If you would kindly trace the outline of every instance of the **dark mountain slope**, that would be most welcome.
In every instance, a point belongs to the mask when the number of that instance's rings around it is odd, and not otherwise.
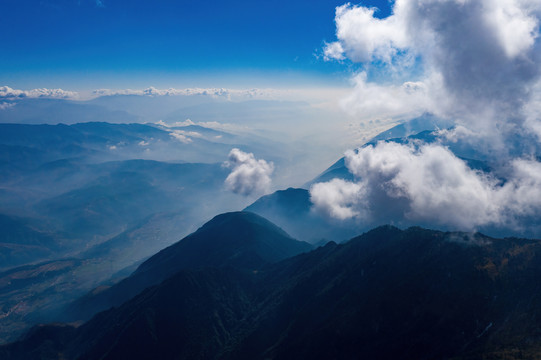
[[[378,228],[342,245],[330,243],[311,252],[288,259],[255,272],[226,269],[209,269],[193,272],[181,272],[117,308],[100,314],[65,338],[55,335],[52,327],[44,337],[37,336],[0,348],[0,357],[11,359],[24,358],[24,349],[36,349],[46,339],[56,339],[56,355],[41,358],[58,358],[61,351],[67,359],[149,359],[153,358],[172,359],[445,359],[461,358],[482,359],[503,359],[536,358],[541,347],[541,245],[538,241],[515,239],[494,239],[478,234],[447,233],[413,228],[404,231],[388,226]],[[59,328],[60,335],[66,333],[66,328]]]
[[[97,358],[110,359],[203,359],[212,358],[224,351],[228,345],[235,345],[238,334],[241,330],[245,314],[251,309],[253,288],[251,279],[248,274],[230,269],[219,270],[209,269],[201,272],[181,272],[163,283],[144,292],[120,308],[101,313],[78,331],[78,336],[68,350],[68,354],[81,354],[81,349],[88,348],[80,359],[93,359]],[[93,337],[97,333],[101,334],[90,345],[87,339]]]
[[[111,306],[117,306],[134,296],[147,287],[161,282],[179,271],[187,269],[197,269],[209,267],[224,267],[229,266],[240,269],[257,270],[270,263],[276,262],[303,252],[309,251],[312,247],[307,243],[298,241],[292,238],[281,229],[267,220],[255,214],[247,212],[233,212],[216,216],[194,233],[156,254],[140,265],[132,275],[114,286],[96,294],[90,294],[74,303],[70,311],[73,316],[78,318],[84,318]]]

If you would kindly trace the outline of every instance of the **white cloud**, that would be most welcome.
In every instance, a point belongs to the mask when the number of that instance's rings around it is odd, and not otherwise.
[[[63,99],[78,98],[79,94],[77,92],[67,91],[60,89],[48,89],[44,88],[29,90],[19,90],[13,89],[7,86],[2,86],[0,89],[0,98],[10,99],[27,98],[56,98]]]
[[[462,230],[473,230],[483,226],[495,226],[501,228],[520,230],[540,226],[536,220],[541,213],[541,163],[531,159],[515,159],[505,165],[505,182],[488,174],[469,168],[465,162],[457,157],[447,148],[437,145],[422,144],[418,146],[381,142],[374,146],[369,146],[346,153],[346,166],[357,180],[353,182],[335,179],[329,182],[315,184],[310,188],[311,198],[315,208],[337,219],[355,218],[366,223],[391,222],[404,222],[411,224],[437,225]]]
[[[339,41],[333,43],[327,44],[324,50],[326,57],[341,60],[346,56],[350,59],[357,62],[367,62],[375,60],[381,60],[387,62],[392,62],[392,60],[398,53],[399,49],[402,49],[409,45],[405,30],[405,24],[402,16],[391,16],[385,19],[374,18],[375,8],[369,8],[361,6],[354,6],[349,3],[337,7],[335,20],[337,29],[336,34]]]
[[[194,131],[188,131],[175,129],[175,130],[172,131],[176,134],[181,135],[188,137],[203,138],[203,136],[201,133]]]
[[[496,0],[492,0],[492,2],[487,8],[484,19],[489,26],[492,26],[497,37],[507,56],[511,58],[518,56],[532,47],[538,34],[539,19],[534,16],[535,6],[538,11],[541,6],[538,1]]]
[[[350,60],[363,63],[364,72],[354,77],[354,92],[341,104],[353,115],[371,125],[389,124],[425,112],[456,121],[454,129],[438,131],[439,140],[432,144],[417,143],[413,144],[381,143],[346,153],[346,166],[357,180],[353,182],[338,180],[312,185],[311,198],[316,209],[338,219],[354,218],[367,224],[394,222],[470,230],[485,226],[507,229],[541,231],[538,219],[541,214],[541,165],[532,154],[540,154],[541,124],[541,40],[539,34],[541,3],[537,0],[396,0],[392,5],[392,14],[383,20],[374,17],[375,9],[347,4],[336,9],[337,42],[325,45],[326,59]],[[472,169],[446,147],[446,143],[488,160],[492,173],[488,174]]]
[[[372,122],[377,121],[381,124],[388,123],[394,123],[398,120],[409,119],[418,116],[432,109],[429,91],[426,84],[422,82],[407,82],[397,85],[381,85],[377,83],[367,81],[367,76],[365,71],[356,75],[353,79],[355,86],[353,92],[347,97],[341,101],[344,110],[352,116],[360,113],[365,122]]]
[[[362,184],[345,181],[341,179],[332,179],[331,181],[323,183],[317,183],[312,186],[310,190],[310,198],[316,209],[328,216],[342,220],[359,217],[364,219],[367,215],[367,204],[365,200],[366,190]]]
[[[93,91],[94,96],[134,95],[154,97],[159,96],[208,96],[214,98],[221,98],[229,100],[263,99],[274,99],[282,96],[283,91],[272,89],[237,89],[215,88],[194,88],[178,89],[174,88],[164,89],[158,89],[154,87],[147,87],[149,88],[139,90],[127,89],[114,90],[108,89],[98,89]]]
[[[194,141],[189,137],[182,131],[178,130],[171,130],[169,134],[170,134],[170,136],[181,142],[185,144],[188,144]]]
[[[337,41],[327,45],[325,49],[327,58],[341,59],[345,56],[355,62],[362,62],[369,74],[383,72],[387,77],[387,83],[377,85],[367,81],[365,75],[355,78],[355,91],[345,103],[346,108],[362,121],[373,121],[376,110],[373,99],[388,99],[396,95],[396,101],[388,101],[387,113],[399,119],[416,112],[429,111],[443,117],[456,119],[458,123],[487,135],[504,137],[521,131],[525,116],[523,111],[541,71],[541,41],[539,35],[541,2],[534,0],[395,0],[391,16],[384,19],[374,18],[374,9],[347,4],[338,8],[336,13]],[[415,96],[407,96],[398,90],[408,79],[420,86],[423,90],[414,92]]]
[[[186,119],[185,121],[181,121],[173,123],[171,126],[174,127],[181,127],[186,126],[197,125],[190,119]]]
[[[274,164],[261,159],[257,160],[253,153],[247,153],[235,148],[230,151],[228,160],[224,164],[225,167],[232,169],[225,181],[226,188],[235,193],[247,196],[254,194],[260,194],[269,190],[271,183],[271,175],[274,169]]]
[[[182,122],[177,122],[173,124],[168,124],[161,120],[155,123],[165,128],[164,130],[168,132],[170,136],[179,141],[185,144],[193,143],[193,138],[205,138],[201,133],[194,131],[188,131],[180,129],[171,129],[174,127],[181,127],[195,124],[191,120],[187,119],[186,121]]]
[[[14,104],[16,103],[5,102],[1,102],[0,105],[0,110],[3,110],[8,109],[16,105]]]
[[[343,60],[347,57],[344,56],[344,50],[341,45],[340,42],[332,42],[334,43],[329,43],[325,45],[324,52],[324,60],[328,61],[333,60]]]

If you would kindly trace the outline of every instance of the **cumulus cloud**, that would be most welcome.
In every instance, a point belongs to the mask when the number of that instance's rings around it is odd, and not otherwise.
[[[190,138],[190,137],[186,135],[186,132],[179,130],[171,130],[169,133],[171,137],[185,144],[189,144],[190,143],[194,141]]]
[[[520,132],[525,118],[524,107],[540,74],[541,46],[539,31],[541,2],[534,0],[398,0],[393,5],[392,15],[384,19],[374,18],[374,9],[347,4],[338,8],[336,13],[337,41],[326,45],[325,52],[327,58],[342,59],[346,57],[355,62],[363,63],[367,72],[380,72],[382,65],[386,70],[399,68],[400,82],[392,81],[383,85],[374,86],[362,78],[356,80],[356,89],[351,97],[358,101],[346,101],[346,107],[362,119],[367,108],[366,118],[373,120],[370,99],[377,98],[380,93],[384,98],[412,80],[424,91],[415,92],[414,101],[404,108],[406,112],[429,111],[443,117],[456,119],[458,123],[481,132],[489,132],[491,136],[503,136]],[[403,93],[398,95],[398,104],[408,103]],[[390,107],[399,107],[390,101]],[[401,81],[409,75],[411,80]]]
[[[373,16],[377,8],[369,8],[361,6],[354,6],[349,3],[344,5],[337,7],[335,20],[337,29],[336,32],[339,41],[327,44],[324,50],[325,57],[341,60],[346,56],[354,61],[361,62],[365,62],[375,60],[382,60],[390,63],[398,53],[400,48],[404,48],[409,45],[408,39],[404,31],[405,25],[404,20],[402,16],[391,16],[385,19],[379,19]]]
[[[76,92],[68,91],[60,89],[48,89],[44,88],[29,90],[19,90],[13,89],[7,86],[2,86],[0,89],[0,98],[7,99],[35,98],[54,98],[63,99],[78,98],[79,94]]]
[[[311,196],[311,200],[317,209],[329,216],[335,218],[342,220],[353,218],[367,218],[368,205],[365,199],[366,189],[363,184],[355,183],[335,178],[328,182],[322,183],[317,183],[312,186],[310,190]]]
[[[367,73],[361,72],[353,78],[355,89],[353,93],[342,100],[343,109],[353,116],[361,113],[363,118],[373,122],[376,121],[382,124],[390,124],[394,123],[398,120],[410,119],[431,110],[432,106],[428,100],[429,96],[429,90],[427,84],[423,82],[405,82],[401,84],[393,85],[383,85],[373,82],[367,81]]]
[[[405,222],[409,224],[430,224],[470,231],[486,225],[523,231],[525,226],[538,226],[536,219],[541,213],[541,163],[531,159],[515,159],[508,164],[507,178],[503,181],[490,174],[469,168],[465,161],[457,157],[447,148],[434,144],[402,144],[381,142],[374,146],[369,146],[346,153],[346,166],[357,180],[353,182],[335,179],[329,182],[315,184],[310,188],[311,199],[316,209],[339,219],[354,218],[367,224],[382,222]]]
[[[326,61],[335,60],[345,60],[344,51],[340,42],[332,42],[334,43],[329,43],[325,45],[324,52],[324,58]]]
[[[180,129],[176,129],[175,127],[183,127],[193,125],[195,125],[195,123],[188,119],[186,121],[180,122],[176,122],[172,124],[166,124],[163,120],[159,120],[156,124],[162,127],[165,131],[169,132],[169,135],[175,139],[185,144],[193,143],[193,138],[204,138],[203,134],[199,132],[193,131],[188,131]]]
[[[0,105],[0,110],[3,110],[8,109],[16,105],[14,104],[16,103],[5,102],[1,102]]]
[[[537,220],[541,214],[540,188],[541,163],[537,161],[540,152],[541,126],[541,2],[534,0],[395,0],[390,17],[383,19],[375,18],[375,9],[349,4],[336,8],[337,40],[325,46],[325,59],[348,60],[363,63],[363,71],[354,78],[354,91],[342,104],[347,110],[361,121],[391,123],[429,112],[455,122],[455,128],[436,131],[437,141],[431,144],[419,142],[407,144],[381,143],[345,153],[346,166],[356,179],[352,182],[337,180],[313,185],[310,191],[314,208],[330,216],[341,219],[353,218],[365,223],[398,222],[469,230],[487,226],[505,229],[541,231]],[[468,149],[468,153],[487,162],[490,174],[470,168],[466,162],[448,149]]]
[[[235,148],[230,151],[228,161],[224,162],[224,166],[231,169],[231,173],[227,177],[225,181],[226,188],[235,193],[247,196],[254,194],[260,194],[269,190],[271,183],[271,175],[274,170],[274,164],[261,159],[256,159],[253,153],[247,153]]]

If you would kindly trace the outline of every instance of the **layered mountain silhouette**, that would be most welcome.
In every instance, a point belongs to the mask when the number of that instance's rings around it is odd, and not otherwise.
[[[310,244],[293,239],[281,229],[267,220],[253,213],[247,212],[233,212],[218,215],[192,234],[156,254],[141,264],[133,274],[110,288],[95,290],[72,305],[69,311],[73,320],[83,319],[100,310],[119,305],[134,296],[147,287],[158,284],[179,271],[188,269],[193,270],[210,267],[230,267],[252,271],[260,269],[266,265],[312,249]]]
[[[309,191],[301,188],[289,188],[285,190],[279,190],[271,194],[263,196],[247,207],[243,210],[258,214],[277,224],[294,237],[301,240],[309,242],[313,244],[323,244],[328,241],[334,241],[339,242],[347,240],[359,233],[358,225],[353,222],[336,221],[313,211]]]
[[[403,230],[390,226],[379,227],[341,245],[331,242],[308,253],[305,246],[293,240],[269,222],[253,214],[241,212],[219,215],[195,233],[148,260],[131,277],[162,279],[123,304],[98,314],[82,326],[50,325],[36,327],[18,342],[0,347],[0,357],[7,359],[41,358],[46,359],[327,359],[504,359],[534,358],[541,350],[541,326],[537,320],[541,314],[541,243],[535,240],[513,239],[495,239],[479,234],[443,232],[414,228]],[[302,253],[275,263],[278,259],[300,252]],[[230,244],[230,251],[218,244]]]
[[[0,121],[0,272],[10,271],[28,280],[14,292],[5,287],[0,288],[0,343],[13,340],[38,322],[49,321],[48,315],[55,312],[50,309],[62,306],[101,284],[109,285],[128,275],[148,257],[194,231],[215,214],[241,209],[247,205],[247,200],[225,189],[224,182],[231,170],[221,165],[232,148],[238,147],[246,151],[267,147],[268,143],[254,144],[259,141],[250,135],[236,135],[198,125],[177,123],[175,127],[146,123],[112,124],[106,115],[93,117],[103,122],[76,123],[86,119],[70,115],[66,125],[62,117],[54,117],[54,125],[45,125],[50,114],[58,114],[54,108],[64,104],[70,109],[85,111],[84,104],[61,103],[46,99],[13,101],[17,104],[3,112],[5,116]],[[70,264],[69,270],[41,275],[51,264],[73,258],[80,260]],[[29,112],[28,122],[41,124],[2,123],[17,120],[16,116],[11,118],[8,113],[25,115],[26,104],[35,110]],[[113,104],[105,105],[100,108],[105,112],[118,113]],[[176,111],[178,104],[169,98],[168,104]],[[271,145],[261,156],[274,152]],[[50,105],[51,113],[41,111]],[[131,104],[134,97],[124,99]]]
[[[36,259],[50,257],[54,255],[55,251],[59,251],[62,247],[62,240],[58,235],[39,229],[37,225],[32,219],[21,218],[0,214],[0,228],[2,231],[0,234],[0,269],[5,269],[32,261]]]

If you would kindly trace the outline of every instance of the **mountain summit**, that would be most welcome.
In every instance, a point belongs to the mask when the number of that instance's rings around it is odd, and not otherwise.
[[[79,328],[54,325],[36,327],[19,342],[0,347],[0,357],[4,359],[38,358],[47,359],[69,358],[80,359],[346,359],[538,359],[541,342],[539,322],[540,307],[541,244],[535,240],[513,239],[494,239],[480,234],[443,232],[414,228],[403,230],[390,226],[382,226],[339,246],[333,242],[312,251],[264,267],[257,271],[228,267],[179,271],[159,284],[148,288],[120,306],[98,314]],[[235,224],[240,216],[241,224],[258,229],[260,218],[242,214],[226,215],[200,229],[201,233],[222,228],[226,224]],[[251,233],[249,229],[235,227],[234,231]],[[210,255],[216,250],[207,248]]]
[[[158,284],[181,270],[194,270],[206,268],[218,268],[229,267],[245,270],[257,270],[267,265],[313,249],[310,244],[293,239],[283,230],[261,216],[248,212],[231,212],[216,216],[195,232],[176,243],[159,252],[141,264],[133,274],[119,283],[101,292],[87,295],[73,304],[70,313],[86,314],[85,318],[97,311],[103,310],[111,306],[116,306],[136,295],[146,287]]]

